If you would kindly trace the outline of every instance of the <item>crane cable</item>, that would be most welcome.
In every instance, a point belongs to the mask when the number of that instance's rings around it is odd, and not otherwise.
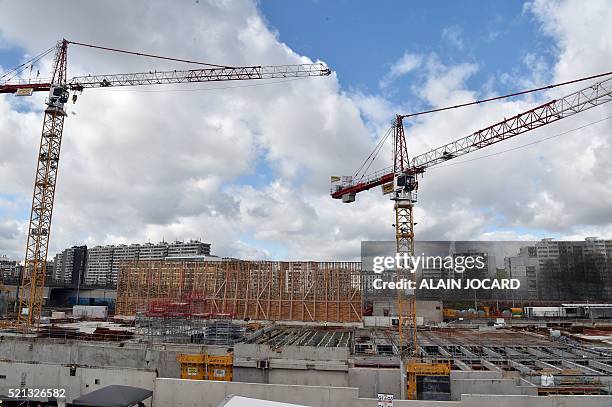
[[[192,64],[203,65],[219,68],[235,68],[231,66],[214,64],[198,61],[189,60],[176,58],[138,52],[119,49],[100,46],[72,41],[68,41],[68,43],[80,46],[98,49],[108,51],[146,57],[186,63]]]
[[[518,96],[541,91],[558,87],[564,86],[589,80],[612,75],[612,71],[602,73],[598,74],[558,83],[548,85],[536,88],[525,90],[503,95],[478,100],[439,108],[401,115],[401,119],[422,115],[465,107]],[[379,144],[388,137],[388,132],[376,146],[374,150],[366,159],[356,172],[356,175],[366,165],[369,160],[373,161],[380,150]],[[459,164],[479,159],[480,158],[474,158],[476,159],[467,160],[442,166],[438,166],[437,168],[441,168]],[[513,151],[511,150],[507,150],[502,152]],[[364,173],[361,178],[365,177],[365,173]],[[597,121],[591,124],[599,123]],[[485,159],[486,156],[480,157]],[[582,127],[575,129],[576,131]]]
[[[190,60],[145,53],[101,46],[73,41],[66,41],[70,44],[113,52],[122,53],[132,55],[152,58],[192,64],[209,66],[214,68],[229,69],[234,69],[237,67],[233,66],[215,64],[199,61]],[[150,90],[117,89],[105,89],[108,91],[114,91],[118,92],[122,91],[133,92],[149,92],[153,93],[160,92],[192,92],[214,90],[220,90],[244,87],[260,86],[269,84],[280,83],[302,79],[305,78],[293,78],[280,81],[272,81],[259,84],[254,84],[234,86],[211,88],[185,89],[172,89]]]
[[[402,118],[407,118],[427,114],[449,110],[474,105],[522,95],[541,91],[567,85],[611,75],[612,75],[612,71],[607,72],[558,83],[531,89],[516,92],[499,96],[458,104],[419,112],[401,115]]]
[[[456,162],[443,165],[432,166],[429,170],[433,169],[444,168],[462,164],[471,162],[499,155],[524,148],[533,145],[571,133],[591,126],[602,122],[607,120],[612,119],[612,115],[606,117],[566,131],[518,146],[492,153],[477,157]]]
[[[612,119],[612,115],[606,117],[566,131],[534,141],[521,145],[503,150],[473,158],[445,164],[446,165],[436,165],[428,168],[428,171],[437,169],[450,167],[496,156],[517,150],[546,141],[569,134],[570,133],[583,129],[602,122]],[[393,167],[386,167],[381,171],[387,172],[391,171]]]
[[[393,128],[392,126],[386,133],[379,141],[372,152],[355,172],[353,178],[357,179],[360,173],[362,173],[359,179],[363,179],[366,175],[367,172],[383,147],[384,143],[391,133]]]
[[[7,82],[14,78],[25,70],[29,67],[33,67],[35,63],[39,61],[48,54],[55,49],[55,45],[28,60],[21,64],[11,69],[0,76],[0,81],[10,75],[12,75],[3,81]]]

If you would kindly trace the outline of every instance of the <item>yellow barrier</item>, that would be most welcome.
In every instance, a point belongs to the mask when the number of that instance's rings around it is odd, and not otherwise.
[[[181,379],[202,380],[233,381],[233,354],[223,355],[193,354],[178,354],[177,360],[181,367]]]

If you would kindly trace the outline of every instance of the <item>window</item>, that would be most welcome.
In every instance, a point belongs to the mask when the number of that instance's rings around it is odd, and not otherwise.
[[[100,380],[99,379],[95,379],[94,383],[97,385],[100,384]]]

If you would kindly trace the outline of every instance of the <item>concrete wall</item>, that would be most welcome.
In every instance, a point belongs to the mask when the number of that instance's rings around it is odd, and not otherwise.
[[[417,310],[417,316],[423,317],[425,323],[438,323],[443,321],[443,308],[442,301],[436,300],[417,300],[416,308]]]
[[[380,393],[394,394],[396,398],[400,396],[400,384],[399,369],[357,368],[350,368],[348,374],[348,387],[359,388],[359,397],[366,398],[374,398]]]
[[[435,323],[442,322],[443,318],[443,306],[441,301],[437,300],[417,300],[416,308],[418,317],[423,317],[425,323]],[[384,316],[384,309],[389,309],[389,315],[397,315],[396,299],[394,298],[372,298],[373,308],[373,316]]]
[[[253,367],[240,367],[234,366],[233,376],[235,382],[239,382],[269,384],[301,385],[316,386],[329,386],[344,387],[348,385],[348,374],[344,371],[323,370],[305,369],[285,369],[281,368],[263,369],[257,369]]]
[[[153,390],[156,376],[155,371],[140,369],[120,369],[77,366],[74,372],[74,376],[70,375],[70,366],[54,364],[34,363],[20,363],[0,361],[0,393],[7,395],[10,388],[55,389],[65,389],[66,401],[70,402],[75,398],[87,393],[112,384],[134,386]]]
[[[289,346],[273,348],[265,344],[241,344],[235,344],[234,351],[235,358],[251,360],[274,359],[312,360],[325,361],[341,361],[345,362],[349,357],[349,348],[343,348],[322,347],[306,346]]]
[[[537,388],[530,383],[520,378],[511,378],[503,377],[503,372],[497,371],[451,371],[451,400],[460,400],[462,395],[471,394],[486,394],[509,395],[533,395],[537,396]]]
[[[314,407],[354,407],[354,402],[358,397],[357,389],[337,387],[318,387],[260,384],[228,382],[202,381],[197,381],[174,379],[157,379],[155,385],[154,401],[156,406],[193,407],[216,407],[228,395],[238,395],[274,401],[306,405]]]
[[[246,367],[247,371],[270,375],[267,380],[290,384],[269,384],[203,381],[157,378],[154,369],[137,369],[109,367],[78,366],[74,376],[70,376],[70,367],[63,363],[27,363],[2,360],[0,364],[0,393],[7,393],[8,388],[21,387],[22,376],[27,386],[34,388],[45,387],[65,388],[70,400],[81,395],[110,384],[122,384],[154,389],[155,394],[154,405],[160,407],[215,406],[229,394],[320,407],[374,407],[376,403],[373,397],[377,391],[398,394],[397,381],[397,369],[349,368],[347,372],[306,369],[286,369],[260,370]],[[472,372],[453,372],[451,378],[451,388],[455,402],[407,401],[396,400],[395,407],[608,407],[612,405],[612,396],[564,396],[538,397],[525,394],[535,394],[535,387],[517,386],[517,381],[499,377],[499,372],[476,371]],[[102,349],[101,353],[96,354],[93,349],[102,347],[89,343],[71,347],[66,345],[53,347],[33,341],[30,349],[15,345],[14,341],[3,339],[0,344],[5,353],[0,358],[5,357],[11,347],[17,351],[13,358],[46,353],[46,359],[86,359],[95,354],[96,363],[116,363],[124,352],[129,356],[129,363],[138,364],[132,349],[116,347]],[[154,353],[164,353],[159,349],[148,349],[142,355],[141,363],[151,360]],[[485,393],[504,392],[518,395],[476,395],[477,392]],[[298,381],[311,385],[290,385]],[[340,379],[340,374],[344,374],[348,379]],[[173,348],[172,353],[180,351]]]
[[[389,317],[381,316],[365,316],[364,315],[363,320],[364,327],[380,327],[387,328],[392,327],[392,317],[388,316]]]
[[[180,377],[180,367],[175,357],[180,353],[193,353],[208,352],[212,354],[221,354],[226,351],[227,347],[219,347],[192,345],[171,345],[124,344],[108,342],[88,342],[68,340],[53,340],[37,338],[26,339],[8,336],[0,336],[0,359],[11,361],[36,362],[62,364],[72,364],[103,367],[139,368],[157,370],[160,377]]]
[[[198,345],[166,345],[124,344],[105,342],[92,342],[52,340],[37,338],[25,339],[5,336],[0,338],[0,359],[22,362],[35,362],[68,365],[72,364],[97,367],[131,368],[157,370],[159,377],[180,378],[180,368],[176,358],[179,353],[202,353],[221,354],[227,351],[227,347],[202,346]],[[255,383],[270,383],[324,386],[348,386],[348,348],[287,347],[282,349],[272,349],[266,345],[238,344],[234,350],[234,380]],[[257,360],[269,360],[271,369],[264,370],[256,368]]]
[[[234,349],[234,380],[251,383],[269,383],[295,385],[328,386],[348,386],[348,362],[349,352],[348,348],[335,348],[300,346],[290,346],[279,348],[272,348],[268,345],[248,344],[237,344]],[[269,362],[270,369],[256,369],[259,360],[265,360]]]
[[[226,353],[227,347],[220,347],[193,345],[166,345],[126,344],[103,342],[62,341],[37,338],[24,339],[6,336],[0,338],[0,359],[22,362],[36,362],[66,365],[74,364],[96,367],[133,368],[157,370],[159,377],[180,378],[180,368],[176,358],[179,353],[197,353],[208,352],[214,354]],[[238,344],[234,350],[234,380],[246,382],[312,385],[321,386],[348,386],[348,348],[286,347],[282,349],[272,349],[266,345],[258,345]],[[264,370],[256,368],[257,360],[269,360],[271,369]]]
[[[235,365],[233,371],[233,380],[237,382],[258,383],[270,383],[269,378],[269,370],[258,369],[251,367],[239,367]]]
[[[347,376],[346,372],[315,370],[299,370],[277,369],[271,369],[269,372],[269,382],[276,384],[298,385],[313,386],[324,386],[343,387],[347,386]]]
[[[272,400],[306,404],[314,399],[312,406],[336,406],[374,407],[373,398],[377,392],[399,394],[397,369],[353,368],[347,365],[348,350],[340,348],[289,347],[274,349],[266,345],[236,345],[234,379],[245,383],[231,383],[200,381],[163,380],[159,378],[179,377],[179,366],[176,360],[176,354],[206,352],[222,355],[228,348],[193,345],[165,345],[125,344],[99,342],[60,341],[36,338],[26,339],[0,335],[0,374],[7,378],[0,380],[0,393],[10,386],[19,387],[22,372],[26,373],[27,385],[53,386],[58,385],[69,386],[72,398],[95,389],[95,379],[99,379],[99,387],[116,382],[150,388],[157,368],[160,397],[167,402],[171,396],[185,402],[156,405],[161,406],[187,406],[196,405],[192,398],[209,388],[220,396],[217,403],[230,394],[268,398]],[[451,390],[454,403],[412,402],[396,401],[396,407],[458,407],[494,405],[498,407],[561,407],[553,397],[501,399],[500,404],[477,404],[492,398],[475,398],[478,393],[500,393],[522,395],[535,395],[535,387],[529,387],[526,382],[502,377],[502,371],[452,371],[451,376]],[[578,397],[560,400],[567,403],[564,407],[589,407],[612,406],[612,398],[583,398]],[[269,359],[272,369],[256,369],[256,362],[261,359]],[[85,366],[77,368],[78,377],[68,376],[70,364]],[[316,398],[311,400],[303,394],[316,393]],[[146,369],[146,373],[140,373],[139,369]],[[511,404],[518,400],[523,404]],[[603,400],[610,404],[599,404]]]
[[[451,379],[451,400],[461,400],[462,395],[471,394],[484,394],[507,395],[528,395],[537,396],[538,392],[537,387],[529,385],[527,382],[519,382],[519,380],[511,379]]]
[[[359,397],[375,397],[378,391],[399,395],[398,369],[350,368],[347,361],[349,356],[347,348],[288,347],[271,349],[268,345],[238,344],[234,349],[234,381],[249,383],[319,386],[349,387],[357,388]],[[159,377],[176,378],[180,377],[179,363],[175,360],[178,353],[191,353],[208,352],[218,354],[225,352],[227,347],[211,347],[195,345],[166,345],[124,344],[100,342],[63,341],[35,338],[27,340],[6,336],[0,338],[0,359],[22,362],[37,362],[64,365],[73,364],[94,367],[129,368],[157,370]],[[486,371],[453,371],[451,375],[452,399],[458,401],[462,394],[494,393],[509,394],[534,394],[530,389],[516,388],[515,381],[502,377],[502,372]],[[269,360],[270,369],[256,369],[257,360]]]
[[[296,386],[206,381],[198,381],[158,378],[155,383],[154,400],[155,406],[194,407],[215,407],[228,395],[237,395],[259,399],[306,405],[313,407],[376,407],[376,400],[372,398],[359,398],[358,390],[354,388],[336,387],[328,387]],[[531,396],[463,395],[460,401],[417,401],[397,400],[393,403],[395,407],[552,407],[608,407],[612,405],[612,396],[553,396],[545,397]]]

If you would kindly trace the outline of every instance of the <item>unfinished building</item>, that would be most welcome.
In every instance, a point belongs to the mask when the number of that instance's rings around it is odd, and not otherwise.
[[[362,306],[360,262],[290,262],[222,260],[218,261],[137,261],[127,262],[120,266],[117,293],[116,314],[129,316],[145,311],[152,302],[180,303],[189,305],[191,314],[204,316],[224,314],[240,319],[283,321],[297,321],[360,322],[362,318]]]

